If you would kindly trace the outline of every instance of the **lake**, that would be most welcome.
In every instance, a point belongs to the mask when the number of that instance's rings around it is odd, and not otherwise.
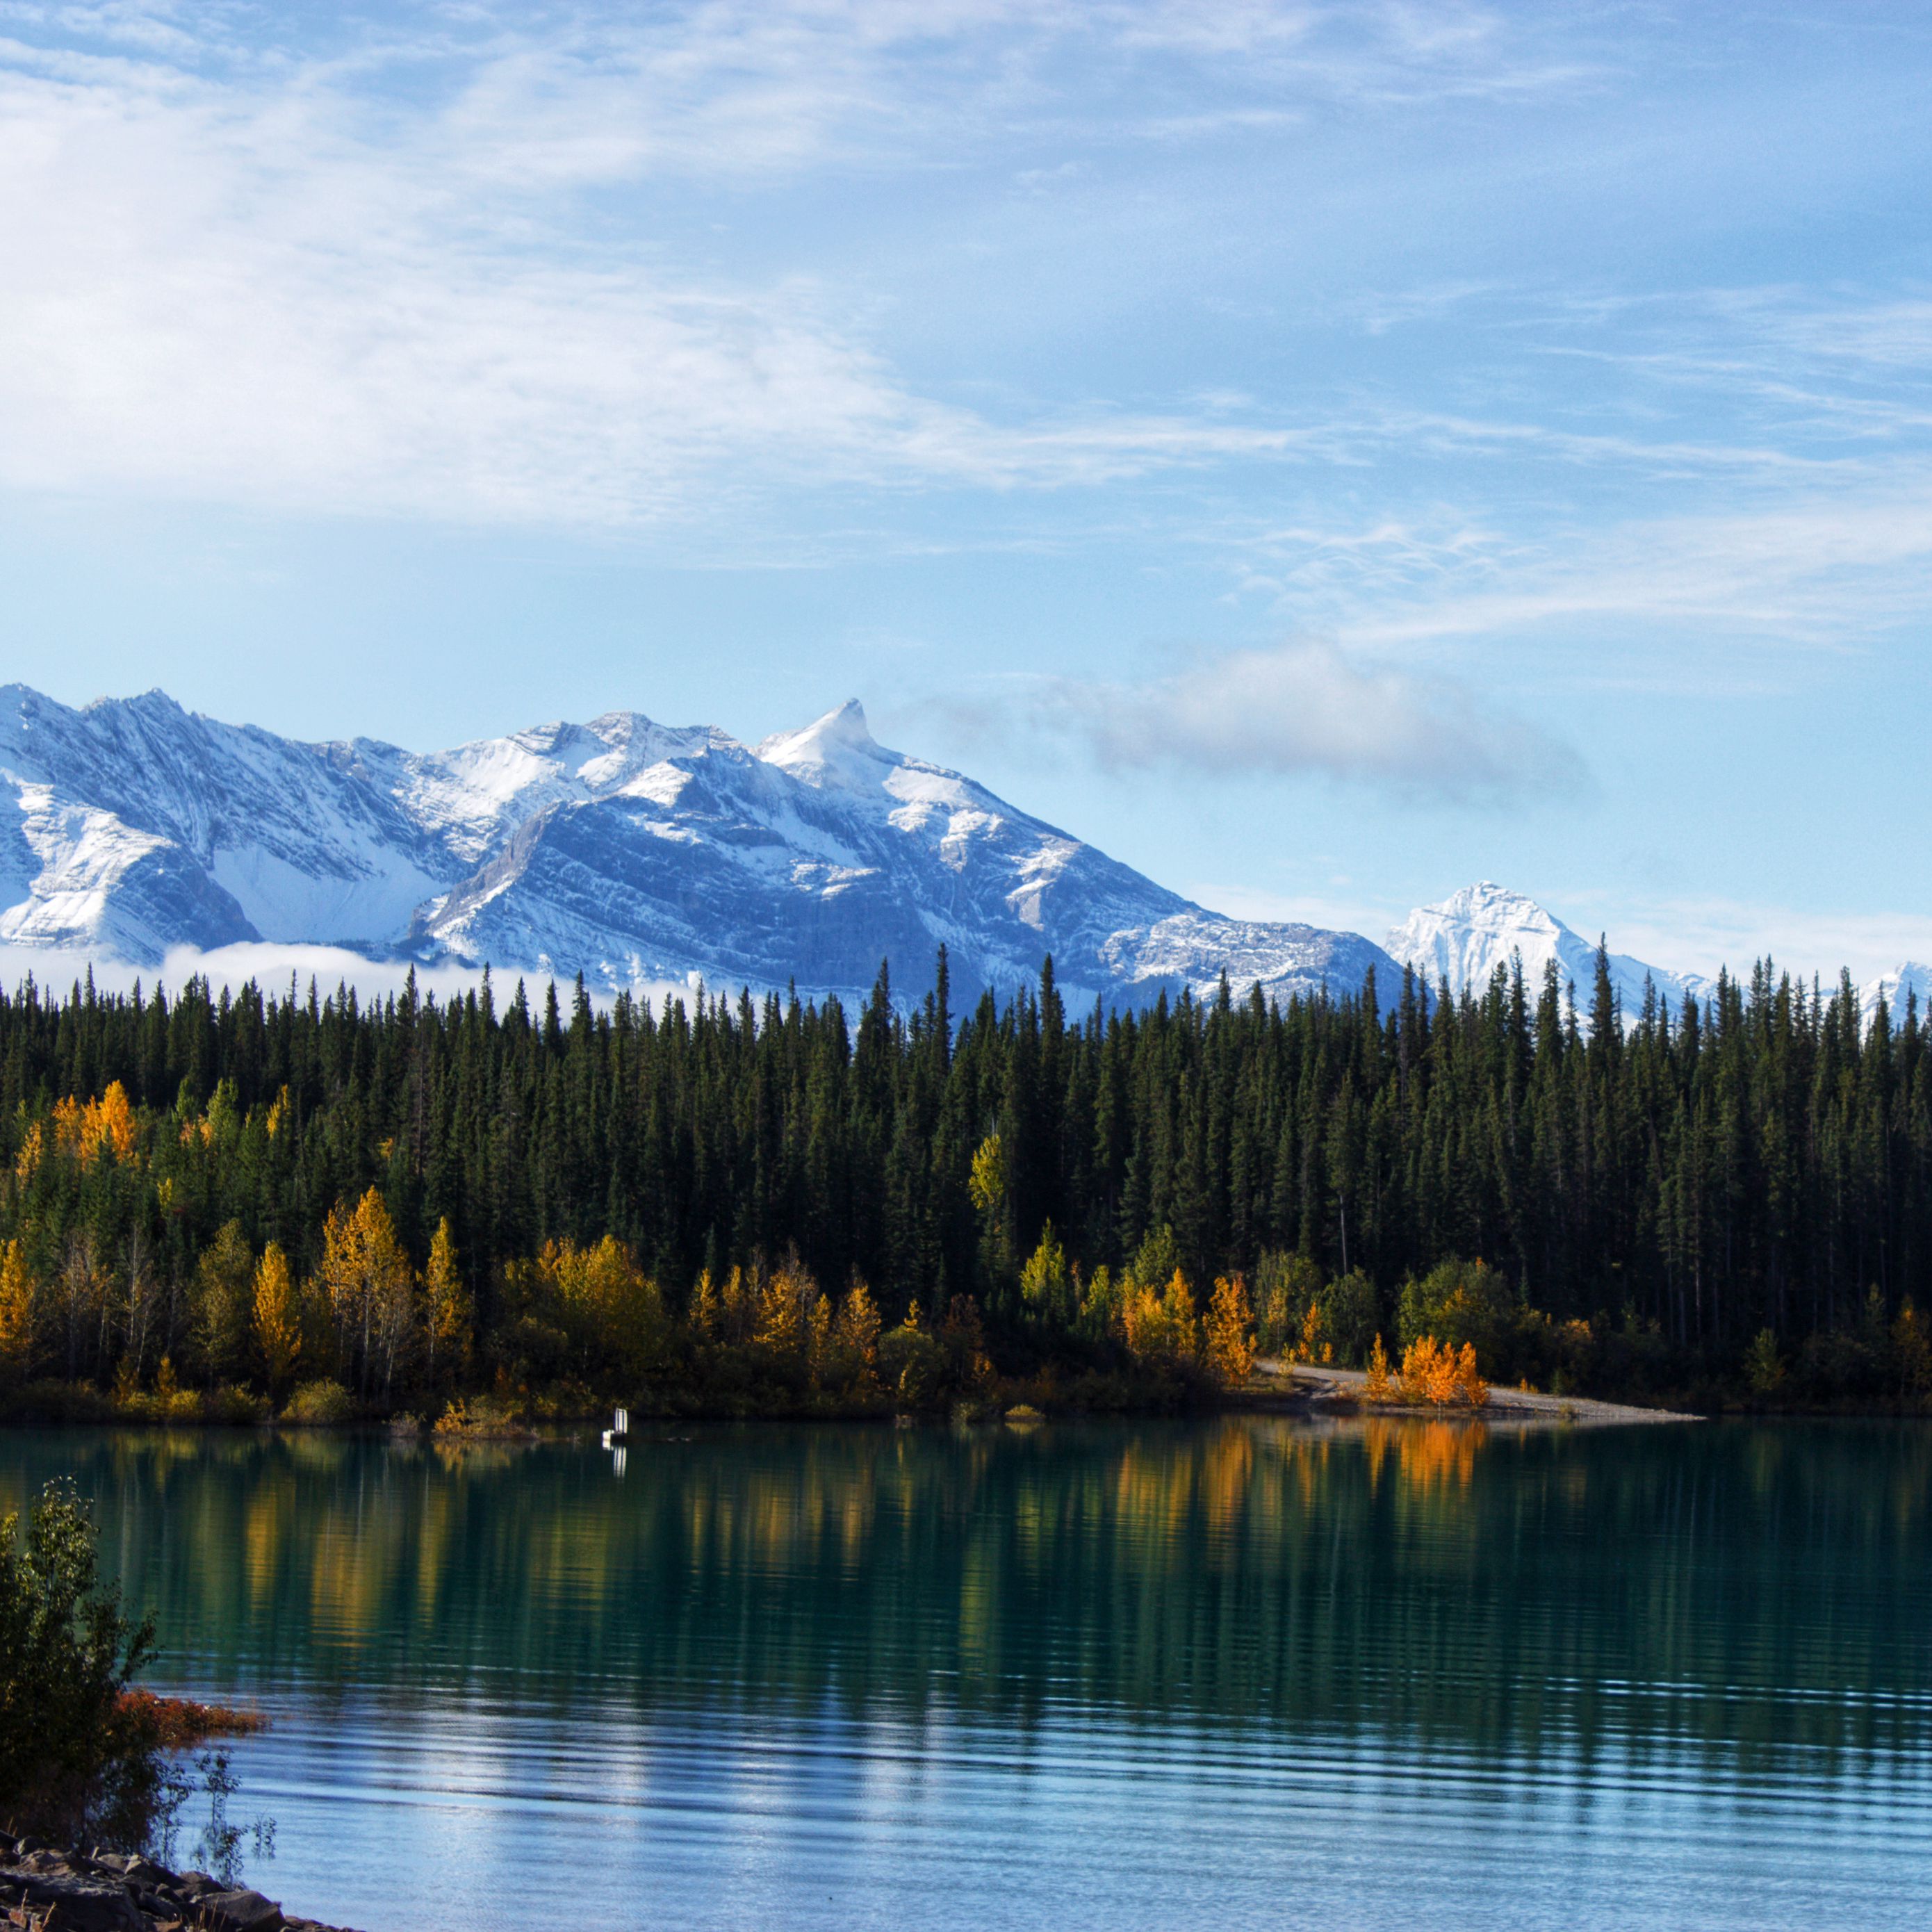
[[[1932,1847],[1932,1428],[1892,1424],[1711,1424],[1544,1432],[1390,1420],[1327,1426],[1238,1417],[955,1430],[826,1426],[650,1428],[622,1458],[584,1444],[466,1449],[293,1432],[0,1432],[0,1497],[15,1508],[47,1477],[70,1473],[97,1509],[108,1566],[161,1627],[160,1684],[262,1707],[273,1728],[233,1748],[240,1813],[273,1815],[278,1855],[248,1876],[293,1909],[378,1932],[406,1927],[929,1928],[1918,1926]]]

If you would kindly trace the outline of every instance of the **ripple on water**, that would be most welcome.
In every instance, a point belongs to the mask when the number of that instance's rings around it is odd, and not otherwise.
[[[198,1688],[259,1700],[277,1723],[235,1748],[244,1808],[274,1815],[279,1856],[256,1877],[292,1903],[381,1931],[422,1924],[1025,1927],[1912,1924],[1932,1833],[1931,1431],[1864,1425],[1671,1429],[1522,1438],[1390,1426],[1340,1433],[1239,1419],[968,1434],[819,1428],[716,1430],[631,1450],[621,1480],[600,1452],[561,1446],[476,1460],[384,1443],[19,1436],[0,1442],[4,1498],[68,1469],[93,1493],[130,1597],[157,1607],[175,1671]]]

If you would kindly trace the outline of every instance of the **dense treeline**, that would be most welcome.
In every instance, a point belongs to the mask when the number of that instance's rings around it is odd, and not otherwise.
[[[260,1300],[264,1251],[282,1258],[294,1369],[304,1284],[336,1280],[351,1250],[418,1298],[384,1370],[379,1304],[335,1309],[334,1348],[362,1380],[596,1372],[596,1348],[565,1318],[573,1296],[634,1324],[754,1333],[772,1314],[758,1298],[790,1256],[805,1348],[816,1286],[870,1285],[851,1344],[862,1352],[914,1305],[976,1323],[996,1358],[1106,1365],[1112,1351],[1188,1352],[1196,1294],[1240,1275],[1253,1287],[1267,1344],[1300,1339],[1358,1355],[1376,1331],[1470,1329],[1497,1370],[1676,1382],[1733,1376],[1768,1392],[1789,1368],[1822,1391],[1877,1396],[1919,1374],[1911,1301],[1932,1258],[1932,1100],[1926,1029],[1915,1008],[1865,1021],[1849,980],[1828,992],[1758,970],[1700,1007],[1620,1014],[1601,960],[1585,1016],[1552,971],[1534,988],[1509,971],[1460,999],[1415,984],[1271,1007],[1254,994],[1070,1016],[1046,969],[1037,992],[952,1019],[942,955],[936,991],[909,1014],[895,1007],[885,974],[861,1013],[770,999],[595,1008],[581,989],[434,1000],[220,993],[0,996],[0,1324],[43,1374],[139,1380],[194,1358],[198,1322],[208,1372],[274,1379],[257,1328],[219,1340],[208,1300]]]

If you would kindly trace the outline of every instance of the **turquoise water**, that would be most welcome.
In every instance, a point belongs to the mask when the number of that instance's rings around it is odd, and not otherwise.
[[[584,1445],[469,1450],[296,1435],[0,1434],[0,1497],[12,1507],[49,1475],[70,1472],[97,1505],[108,1561],[133,1600],[158,1612],[169,1683],[263,1707],[274,1727],[235,1748],[241,1810],[274,1815],[278,1856],[250,1876],[292,1908],[361,1927],[922,1928],[1918,1926],[1932,1838],[1932,1430],[1894,1424],[1700,1425],[1556,1434],[1390,1421],[1326,1429],[1242,1418],[959,1431],[818,1426],[668,1430],[614,1458]]]

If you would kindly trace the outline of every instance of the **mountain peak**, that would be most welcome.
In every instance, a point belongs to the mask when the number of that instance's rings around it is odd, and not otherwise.
[[[807,782],[854,786],[878,783],[880,766],[898,762],[872,738],[861,703],[851,698],[801,729],[767,737],[755,749],[761,760],[782,767]]]
[[[1562,923],[1534,899],[1485,879],[1462,888],[1439,904],[1420,909],[1411,916],[1410,925],[1429,915],[1478,923],[1491,928],[1503,925],[1530,925],[1541,929],[1561,927]]]
[[[1442,902],[1418,908],[1384,942],[1388,953],[1430,983],[1446,979],[1453,993],[1483,991],[1497,969],[1519,958],[1533,994],[1549,965],[1556,965],[1559,982],[1573,987],[1587,1003],[1595,970],[1596,947],[1532,899],[1486,880],[1462,888]],[[1685,996],[1701,997],[1704,983],[1694,976],[1674,974],[1619,953],[1608,955],[1610,974],[1627,1018],[1634,1018],[1642,1009],[1646,982],[1675,1007]]]

